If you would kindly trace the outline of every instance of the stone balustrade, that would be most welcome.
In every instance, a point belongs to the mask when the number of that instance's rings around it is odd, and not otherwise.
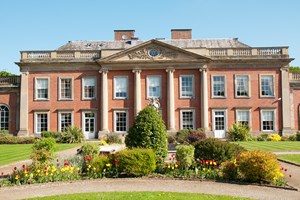
[[[20,76],[0,76],[0,86],[19,86],[20,84]]]
[[[290,72],[289,75],[289,80],[292,81],[300,81],[300,73],[298,72]]]
[[[265,57],[269,57],[288,58],[288,47],[260,47],[258,48],[217,48],[203,49],[202,54],[200,55],[207,56],[213,58],[224,58],[228,57],[232,58],[236,57],[240,58],[255,57],[261,58]],[[93,60],[101,58],[101,50],[83,50],[79,51],[73,50],[75,51],[21,51],[21,61],[28,61],[51,60],[71,60],[75,59],[82,60]]]

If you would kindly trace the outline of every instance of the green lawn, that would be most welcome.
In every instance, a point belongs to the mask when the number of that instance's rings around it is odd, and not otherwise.
[[[254,150],[271,151],[300,151],[300,141],[284,141],[280,142],[262,141],[252,141],[248,142],[234,142],[244,147],[248,150]]]
[[[32,144],[2,144],[4,145],[0,145],[0,166],[3,165],[8,164],[13,162],[18,161],[29,159],[32,151]],[[57,150],[55,151],[60,151],[72,148],[78,146],[82,145],[80,144],[57,144]]]
[[[289,161],[297,164],[300,164],[300,154],[287,154],[283,155],[277,155],[277,157],[283,160]]]
[[[246,198],[226,196],[217,195],[203,194],[184,193],[162,192],[104,192],[100,193],[85,193],[65,195],[51,196],[47,197],[33,198],[31,199],[52,200],[70,200],[68,199],[77,200],[97,199],[106,200],[164,200],[168,199],[177,200],[183,200],[187,199],[192,200],[199,200],[197,199],[206,200],[218,199],[223,200],[230,200],[235,199],[233,200],[242,199],[249,199],[251,198]]]

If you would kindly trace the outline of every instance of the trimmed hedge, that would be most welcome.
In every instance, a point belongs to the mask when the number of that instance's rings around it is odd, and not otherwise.
[[[35,139],[34,137],[22,137],[14,136],[9,134],[1,133],[0,136],[0,144],[30,144],[34,143]]]

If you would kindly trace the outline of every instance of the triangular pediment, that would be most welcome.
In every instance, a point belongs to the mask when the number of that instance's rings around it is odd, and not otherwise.
[[[104,58],[98,60],[98,62],[103,63],[112,63],[117,62],[115,63],[126,62],[161,62],[192,61],[201,61],[210,60],[210,58],[205,57],[177,47],[155,40],[151,40],[141,44],[125,50]]]

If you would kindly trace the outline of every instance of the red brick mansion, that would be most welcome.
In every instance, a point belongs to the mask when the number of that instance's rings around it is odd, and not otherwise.
[[[252,47],[241,42],[237,38],[223,39],[192,39],[192,29],[171,29],[171,41],[160,38],[144,41],[139,40],[134,34],[135,30],[114,30],[114,41],[70,41],[57,49],[52,51],[22,51],[20,61],[16,63],[20,68],[21,75],[16,77],[0,77],[0,129],[7,130],[11,133],[20,136],[39,134],[43,131],[60,131],[69,125],[82,128],[86,138],[94,138],[103,133],[126,133],[140,110],[148,104],[150,98],[158,98],[160,105],[159,111],[169,132],[173,132],[186,128],[205,128],[208,133],[217,138],[224,138],[226,131],[234,122],[239,122],[249,125],[253,134],[278,132],[284,135],[299,129],[300,75],[289,73],[289,64],[293,59],[289,57],[288,47]]]

